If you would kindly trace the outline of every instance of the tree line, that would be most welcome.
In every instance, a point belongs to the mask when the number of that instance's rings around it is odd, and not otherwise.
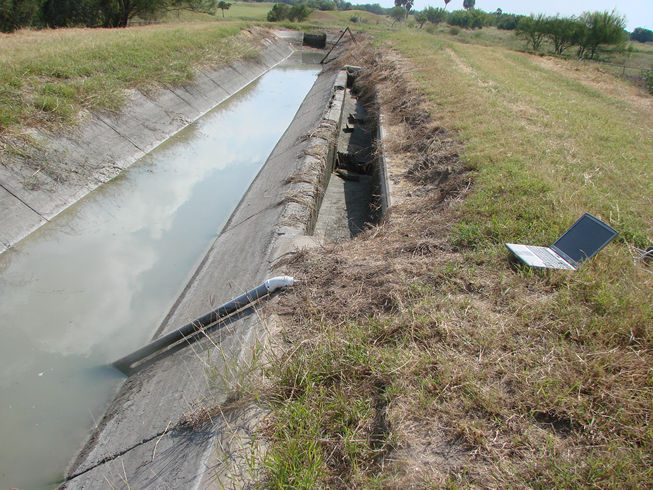
[[[529,47],[534,51],[539,51],[544,40],[550,41],[556,54],[563,55],[568,48],[576,47],[578,57],[592,59],[596,58],[600,46],[607,45],[617,45],[625,43],[629,38],[625,28],[625,20],[614,11],[605,11],[601,12],[585,12],[581,16],[568,18],[557,17],[547,17],[542,15],[526,17],[519,20],[516,30],[518,35],[525,39]]]
[[[612,45],[623,45],[628,39],[637,40],[648,40],[647,33],[652,32],[638,27],[630,36],[625,29],[625,19],[614,11],[586,12],[577,17],[568,17],[537,15],[526,16],[511,14],[505,14],[499,9],[491,13],[472,8],[449,12],[442,8],[428,7],[422,11],[413,13],[415,20],[421,28],[427,22],[434,24],[445,23],[452,26],[471,29],[495,26],[499,29],[512,30],[527,43],[528,48],[536,52],[542,48],[544,41],[549,41],[555,53],[559,55],[565,54],[569,48],[575,47],[579,58],[595,59],[601,46]]]
[[[129,21],[135,17],[146,18],[155,18],[168,11],[185,9],[214,14],[218,8],[222,9],[229,8],[227,2],[215,0],[0,0],[0,32],[10,32],[25,27],[48,27],[52,28],[80,26],[93,27],[126,27]]]

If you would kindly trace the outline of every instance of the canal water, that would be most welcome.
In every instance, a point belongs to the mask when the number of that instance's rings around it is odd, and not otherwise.
[[[124,377],[108,364],[148,342],[192,273],[249,186],[291,120],[317,76],[319,65],[302,63],[301,58],[293,57],[157,148],[117,178],[87,196],[0,257],[0,488],[49,488],[57,485],[69,461],[87,438],[94,423],[100,419]]]

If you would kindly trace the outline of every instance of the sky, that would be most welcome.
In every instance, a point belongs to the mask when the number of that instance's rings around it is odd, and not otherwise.
[[[517,0],[476,0],[476,8],[489,12],[495,11],[500,7],[504,13],[511,13],[527,15],[542,13],[548,15],[554,15],[559,14],[565,17],[581,14],[585,11],[611,11],[615,9],[621,15],[626,17],[626,24],[627,30],[631,31],[636,27],[642,27],[653,30],[653,0],[541,0],[537,1]],[[444,7],[444,0],[415,0],[414,9],[421,10],[427,6],[436,7]],[[394,7],[394,0],[347,0],[354,4],[378,3],[385,7]],[[451,0],[446,10],[455,10],[462,9],[463,0]]]

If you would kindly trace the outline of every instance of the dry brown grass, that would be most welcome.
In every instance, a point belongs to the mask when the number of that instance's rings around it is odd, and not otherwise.
[[[460,202],[472,188],[472,176],[457,156],[464,150],[455,132],[443,128],[433,104],[419,95],[411,79],[412,69],[394,55],[356,52],[351,57],[364,66],[363,95],[378,91],[391,137],[385,147],[392,176],[401,178],[400,199],[384,222],[344,244],[299,253],[285,263],[301,284],[279,302],[285,323],[285,352],[269,373],[276,384],[271,395],[275,409],[267,433],[274,447],[267,463],[272,485],[387,486],[396,488],[451,485],[510,486],[647,486],[653,482],[649,423],[651,402],[650,308],[638,303],[619,282],[597,286],[596,263],[589,263],[578,273],[533,273],[508,262],[504,254],[481,255],[454,243],[451,236],[462,212]],[[634,285],[651,290],[651,272],[642,267],[634,269]],[[628,268],[627,255],[605,257]]]

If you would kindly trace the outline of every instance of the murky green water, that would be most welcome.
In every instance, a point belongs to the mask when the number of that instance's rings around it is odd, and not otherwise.
[[[230,215],[294,115],[318,73],[317,65],[301,65],[291,61],[273,70],[141,160],[118,178],[97,190],[0,257],[0,481],[0,488],[36,488],[55,486],[66,466],[85,440],[95,420],[100,418],[124,377],[106,365],[148,342],[185,284],[188,277]]]

